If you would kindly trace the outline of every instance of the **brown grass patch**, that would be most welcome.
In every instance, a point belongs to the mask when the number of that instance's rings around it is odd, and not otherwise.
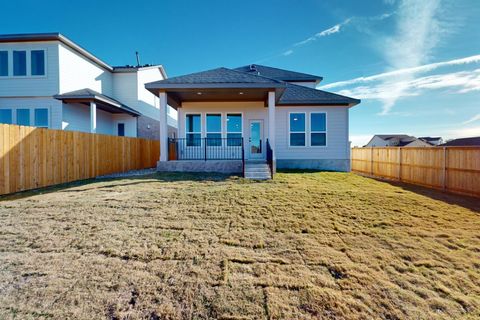
[[[429,197],[383,182],[345,173],[281,173],[272,181],[261,183],[216,175],[157,174],[152,176],[77,184],[5,198],[0,203],[0,318],[37,319],[91,319],[96,318],[119,319],[419,319],[480,318],[480,204],[478,200],[428,191]]]

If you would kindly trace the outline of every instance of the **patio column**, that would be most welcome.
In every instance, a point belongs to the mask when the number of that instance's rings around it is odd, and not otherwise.
[[[168,157],[168,134],[167,111],[168,106],[167,103],[167,92],[159,92],[160,108],[160,117],[159,121],[160,133],[160,162],[167,161]]]
[[[90,101],[90,133],[96,133],[97,123],[96,115],[97,117],[96,107],[96,103],[92,101],[91,103]]]
[[[268,93],[268,128],[269,128],[268,132],[268,136],[269,142],[273,152],[272,151],[273,163],[273,170],[275,173],[276,169],[276,154],[275,133],[275,93],[276,92],[272,91]]]

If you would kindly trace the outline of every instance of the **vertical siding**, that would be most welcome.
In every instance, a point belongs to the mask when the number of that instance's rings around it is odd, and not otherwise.
[[[79,54],[75,52],[64,44],[60,43],[59,48],[60,87],[59,88],[60,93],[68,92],[85,88],[89,88],[112,97],[112,73]]]
[[[276,155],[277,159],[349,159],[348,116],[348,107],[307,107],[296,106],[294,107],[276,107]],[[327,116],[327,147],[289,147],[288,142],[289,127],[288,120],[288,116],[289,112],[307,112],[306,119],[308,125],[309,119],[308,112],[326,112]]]
[[[26,96],[30,97],[35,96],[51,96],[58,93],[59,83],[59,67],[58,62],[59,46],[58,42],[50,41],[48,42],[1,43],[0,44],[0,50],[45,50],[46,70],[46,76],[7,77],[0,77],[0,97],[11,97]],[[10,53],[9,59],[10,69],[9,67],[10,76],[13,72],[13,58]],[[28,60],[27,56],[27,72],[29,69]]]

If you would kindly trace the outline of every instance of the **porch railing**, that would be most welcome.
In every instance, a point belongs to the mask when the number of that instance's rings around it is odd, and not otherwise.
[[[205,160],[203,161],[212,160],[242,160],[244,163],[244,155],[243,138],[169,138],[169,160]]]
[[[268,166],[269,166],[271,177],[273,180],[273,151],[270,144],[269,139],[267,139],[266,142],[266,158]]]

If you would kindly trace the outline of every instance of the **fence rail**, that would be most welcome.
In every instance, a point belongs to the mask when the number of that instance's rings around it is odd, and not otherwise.
[[[433,147],[429,148],[417,147],[375,147],[373,148],[352,148],[351,158],[352,171],[379,177],[416,184],[460,194],[465,194],[480,197],[480,147]]]
[[[155,167],[160,151],[159,141],[136,138],[121,137],[70,131],[55,130],[21,126],[0,124],[0,194],[5,194],[79,180],[91,178],[102,175],[146,168]]]

